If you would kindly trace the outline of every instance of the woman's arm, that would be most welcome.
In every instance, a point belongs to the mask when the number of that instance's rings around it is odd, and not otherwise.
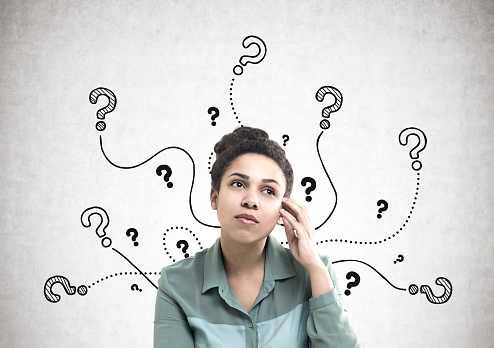
[[[283,219],[288,242],[293,256],[300,262],[307,272],[311,283],[312,297],[309,301],[309,315],[307,323],[307,331],[311,347],[339,348],[352,347],[361,347],[360,343],[347,315],[338,293],[336,277],[329,261],[323,262],[316,250],[316,244],[314,234],[314,228],[310,220],[306,207],[291,198],[283,198],[283,205],[285,209],[281,209],[280,213]]]
[[[193,336],[185,314],[179,304],[175,300],[169,285],[164,268],[161,272],[161,277],[158,282],[159,286],[157,294],[155,310],[154,329],[154,348],[194,348]]]
[[[307,323],[307,331],[311,345],[311,347],[336,347],[340,348],[349,347],[362,347],[350,322],[349,318],[339,295],[340,290],[337,278],[331,266],[331,262],[326,257],[324,263],[328,263],[325,269],[325,273],[330,276],[335,285],[334,289],[318,296],[314,296],[309,301],[309,315]],[[311,278],[311,284],[314,282],[315,278]]]

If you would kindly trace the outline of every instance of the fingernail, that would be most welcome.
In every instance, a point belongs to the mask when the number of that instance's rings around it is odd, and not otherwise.
[[[285,201],[289,199],[287,197],[283,197],[282,200]]]

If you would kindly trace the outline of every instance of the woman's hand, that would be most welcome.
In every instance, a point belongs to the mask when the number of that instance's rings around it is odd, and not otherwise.
[[[317,252],[314,234],[315,230],[312,224],[306,207],[294,199],[284,197],[282,203],[282,208],[280,212],[283,221],[288,242],[291,251],[293,255],[304,267],[308,272],[310,268],[324,266]]]
[[[314,233],[315,231],[305,206],[293,199],[284,197],[282,203],[283,208],[279,210],[282,217],[289,246],[293,256],[299,261],[306,270],[311,281],[312,295],[314,297],[318,296],[334,289],[332,280],[326,267],[320,258],[316,249],[316,245]]]

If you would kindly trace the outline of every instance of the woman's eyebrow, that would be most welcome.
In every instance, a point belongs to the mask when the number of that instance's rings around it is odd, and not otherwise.
[[[228,176],[229,177],[234,176],[238,176],[243,179],[248,180],[250,177],[244,174],[238,173],[233,173]],[[281,186],[276,180],[272,179],[263,179],[262,182],[265,183],[274,183],[278,185],[279,186]]]

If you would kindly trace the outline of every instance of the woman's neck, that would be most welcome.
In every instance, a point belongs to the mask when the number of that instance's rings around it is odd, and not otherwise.
[[[230,240],[222,236],[221,241],[222,254],[225,271],[227,277],[236,277],[249,276],[252,274],[260,271],[264,272],[266,238],[254,244],[245,244]]]

